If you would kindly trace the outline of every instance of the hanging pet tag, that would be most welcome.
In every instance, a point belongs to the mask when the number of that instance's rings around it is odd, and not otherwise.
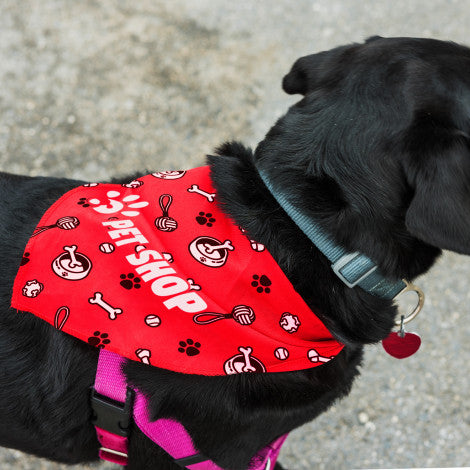
[[[405,331],[404,324],[415,318],[422,308],[424,303],[424,294],[420,289],[409,282],[405,281],[407,285],[403,292],[410,291],[414,291],[418,296],[418,303],[410,315],[406,316],[402,315],[400,321],[395,324],[400,327],[400,330],[396,332],[391,332],[389,336],[382,341],[383,347],[387,353],[396,358],[401,359],[409,357],[418,351],[421,343],[421,339],[419,335],[415,333]]]
[[[421,338],[417,333],[406,332],[403,327],[397,332],[391,332],[389,336],[385,339],[382,342],[383,347],[388,354],[396,358],[401,359],[406,358],[414,354],[419,349],[421,342]]]

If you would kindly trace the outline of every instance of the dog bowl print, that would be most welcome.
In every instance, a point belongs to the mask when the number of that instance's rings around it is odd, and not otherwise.
[[[192,256],[200,263],[210,267],[220,267],[224,265],[227,260],[228,252],[235,250],[230,240],[227,240],[222,243],[218,239],[207,236],[201,236],[192,241],[189,246],[189,250]]]
[[[244,347],[240,346],[238,349],[241,354],[238,354],[227,360],[224,365],[224,370],[227,375],[242,373],[261,373],[266,372],[265,366],[256,358],[251,355],[253,351],[251,347]]]
[[[92,264],[89,258],[83,254],[76,251],[78,246],[72,245],[70,246],[64,246],[63,249],[66,250],[53,260],[52,264],[52,268],[55,274],[64,279],[75,281],[85,278],[91,270]]]

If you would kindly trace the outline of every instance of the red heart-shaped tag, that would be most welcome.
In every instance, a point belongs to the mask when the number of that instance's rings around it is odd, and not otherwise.
[[[383,347],[387,353],[396,358],[401,359],[406,358],[412,355],[417,352],[419,348],[421,343],[421,339],[419,335],[415,333],[405,332],[402,337],[398,332],[392,332],[389,336],[382,341]]]

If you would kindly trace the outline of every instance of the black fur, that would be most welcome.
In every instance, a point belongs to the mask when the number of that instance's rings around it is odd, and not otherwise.
[[[255,239],[266,245],[297,290],[346,348],[335,360],[315,369],[286,373],[208,377],[178,374],[129,361],[124,369],[129,381],[151,396],[152,417],[174,417],[186,426],[200,451],[226,469],[244,470],[253,454],[276,437],[316,417],[349,391],[361,360],[363,344],[377,342],[389,334],[397,312],[392,302],[371,296],[357,288],[347,289],[331,270],[329,263],[279,207],[259,178],[254,165],[267,171],[274,185],[288,192],[291,198],[341,244],[364,253],[377,262],[383,272],[392,277],[413,278],[429,269],[444,248],[470,254],[470,49],[452,43],[423,39],[373,37],[364,44],[346,46],[299,59],[282,83],[286,92],[306,95],[271,129],[254,153],[237,142],[224,144],[208,162],[222,208]],[[0,392],[0,444],[63,462],[74,463],[96,459],[98,445],[90,419],[89,392],[96,371],[97,350],[60,332],[35,317],[9,309],[12,285],[27,239],[47,207],[62,194],[82,182],[62,179],[24,177],[1,173],[0,272],[4,283],[0,284]],[[174,470],[179,468],[137,429],[132,429],[129,470],[147,469]]]

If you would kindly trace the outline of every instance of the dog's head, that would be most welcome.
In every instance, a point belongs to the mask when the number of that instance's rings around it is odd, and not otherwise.
[[[256,151],[260,164],[285,188],[300,180],[300,172],[312,183],[303,187],[302,198],[307,211],[326,220],[325,210],[348,225],[369,243],[377,243],[377,237],[387,238],[387,233],[394,232],[395,239],[420,240],[432,246],[470,254],[470,49],[453,43],[427,39],[372,37],[364,43],[340,47],[298,59],[283,80],[283,88],[288,93],[305,95],[271,130]],[[319,187],[327,195],[323,210],[310,192]],[[372,225],[375,232],[375,241],[364,235]],[[284,166],[284,176],[276,176],[276,170]],[[340,232],[332,223],[330,230]],[[287,174],[292,174],[294,179],[288,180]]]

